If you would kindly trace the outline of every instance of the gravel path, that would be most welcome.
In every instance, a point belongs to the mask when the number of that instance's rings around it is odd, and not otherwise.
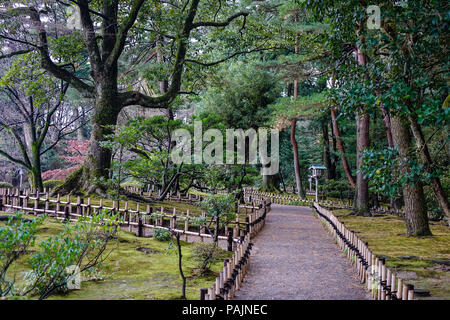
[[[311,299],[318,300],[322,299],[333,300],[356,300],[369,299],[369,295],[360,283],[349,262],[338,249],[331,236],[323,227],[310,208],[279,205],[272,204],[272,209],[267,218],[265,226],[258,236],[253,239],[254,246],[252,251],[250,267],[240,291],[236,291],[235,300],[296,300]]]

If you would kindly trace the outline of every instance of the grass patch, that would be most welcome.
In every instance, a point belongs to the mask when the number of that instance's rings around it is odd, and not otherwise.
[[[450,299],[450,267],[434,263],[431,259],[437,259],[450,260],[450,230],[444,223],[438,222],[430,222],[430,227],[433,235],[425,237],[406,237],[405,225],[403,219],[396,216],[390,215],[375,217],[362,217],[348,214],[351,210],[341,209],[332,211],[350,230],[359,231],[358,236],[363,240],[368,242],[370,248],[375,254],[380,255],[387,256],[386,261],[387,266],[399,272],[404,271],[412,271],[417,274],[417,278],[408,280],[408,283],[414,284],[418,288],[429,290],[432,296],[429,298]]]

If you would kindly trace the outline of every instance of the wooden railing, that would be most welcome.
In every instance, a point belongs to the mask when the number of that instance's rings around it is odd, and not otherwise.
[[[271,203],[286,205],[297,205],[312,206],[313,201],[309,199],[302,199],[297,196],[299,195],[294,195],[278,194],[258,191],[251,189],[244,189],[244,196],[247,202],[252,202],[250,201],[256,200],[260,201],[263,199],[270,199]]]
[[[187,242],[189,237],[199,237],[202,242],[206,238],[212,238],[212,235],[208,233],[206,227],[195,222],[197,217],[193,216],[188,209],[185,213],[174,208],[154,207],[149,204],[144,205],[145,209],[141,211],[141,204],[137,201],[135,210],[129,207],[128,201],[122,201],[123,207],[116,201],[112,201],[112,206],[104,206],[105,199],[99,199],[99,205],[91,204],[91,197],[86,200],[78,196],[76,202],[71,202],[70,197],[62,197],[58,195],[54,198],[50,197],[49,193],[36,191],[32,192],[27,190],[23,191],[16,189],[0,189],[0,210],[20,211],[34,215],[45,214],[60,220],[76,221],[80,217],[102,212],[104,210],[118,214],[121,221],[121,228],[127,228],[131,232],[136,232],[137,236],[148,236],[152,230],[159,229],[172,230],[185,236]],[[262,204],[257,207],[245,205],[240,206],[246,213],[237,215],[235,221],[229,221],[224,227],[219,229],[218,239],[228,243],[227,247],[230,252],[233,248],[233,244],[239,241],[243,234],[256,232],[260,225],[253,223],[261,217]],[[200,217],[206,219],[205,212],[201,212]],[[205,219],[206,223],[212,222]]]
[[[204,196],[189,193],[185,194],[169,192],[163,200],[172,201],[183,203],[196,204],[204,199]],[[126,190],[140,195],[140,196],[149,198],[157,200],[161,195],[160,191],[156,192],[152,190],[145,191],[141,188],[135,187],[125,187]]]
[[[384,258],[379,258],[369,249],[368,244],[362,240],[352,231],[347,228],[333,213],[314,202],[314,207],[319,217],[327,226],[329,230],[335,238],[338,246],[345,254],[351,262],[358,274],[361,283],[365,283],[367,288],[371,293],[373,298],[377,300],[414,300],[414,286],[410,284],[406,284],[402,279],[397,277],[396,273],[386,266]]]

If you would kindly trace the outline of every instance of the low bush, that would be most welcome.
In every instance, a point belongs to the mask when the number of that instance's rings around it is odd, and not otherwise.
[[[214,243],[195,243],[193,246],[193,250],[192,255],[195,260],[197,264],[197,268],[199,269],[201,274],[203,274],[210,269],[211,265],[219,261],[221,257],[221,251],[219,247]]]
[[[0,180],[0,188],[13,188],[13,185],[11,183],[5,182],[1,182]]]
[[[124,182],[119,185],[123,188],[131,187],[138,188],[143,188],[143,186],[140,182],[132,180],[130,181]]]
[[[154,232],[154,238],[158,240],[159,241],[169,241],[171,238],[170,232],[168,230],[160,229],[155,229]]]
[[[64,181],[60,180],[48,180],[43,182],[43,187],[49,189],[53,189],[60,185]]]

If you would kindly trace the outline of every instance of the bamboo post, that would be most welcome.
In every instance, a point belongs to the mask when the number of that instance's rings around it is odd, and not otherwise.
[[[223,269],[219,274],[219,292],[221,292],[224,287],[224,274]],[[223,299],[226,300],[225,294],[223,294]]]
[[[396,276],[394,272],[392,272],[391,277],[391,291],[393,294],[391,295],[393,295],[395,291],[396,293]],[[391,300],[392,298],[394,296],[391,296]]]
[[[247,216],[245,219],[246,224],[245,229],[245,234],[248,234],[250,231],[250,218]]]
[[[80,207],[81,201],[81,197],[79,196],[77,196],[76,207],[76,214],[79,215],[81,214],[81,205]]]
[[[99,201],[99,209],[98,207],[99,213],[102,213],[103,209],[103,200],[102,197]]]
[[[397,299],[400,300],[404,300],[402,299],[403,287],[403,283],[402,279],[398,278],[397,287]]]
[[[227,242],[228,240],[228,246],[227,250],[229,251],[233,251],[233,231],[234,230],[230,229],[228,231],[228,237]]]
[[[185,231],[185,241],[188,241],[188,236],[187,232],[189,231],[189,216],[190,212],[188,208],[186,214],[184,229]]]
[[[138,212],[138,237],[143,237],[144,235],[143,228],[143,224],[141,215]],[[130,226],[131,228],[131,223]]]
[[[412,284],[408,284],[407,287],[407,300],[414,300],[414,286]]]
[[[205,300],[207,292],[208,292],[208,289],[204,288],[201,288],[200,291],[200,300]]]
[[[69,222],[70,220],[70,206],[68,205],[66,205],[64,211],[65,222]]]
[[[91,199],[89,196],[88,199],[86,209],[85,215],[90,216],[91,214]]]
[[[35,196],[33,208],[34,210],[34,214],[37,215],[37,212],[39,204],[39,194],[37,190],[35,193]]]

